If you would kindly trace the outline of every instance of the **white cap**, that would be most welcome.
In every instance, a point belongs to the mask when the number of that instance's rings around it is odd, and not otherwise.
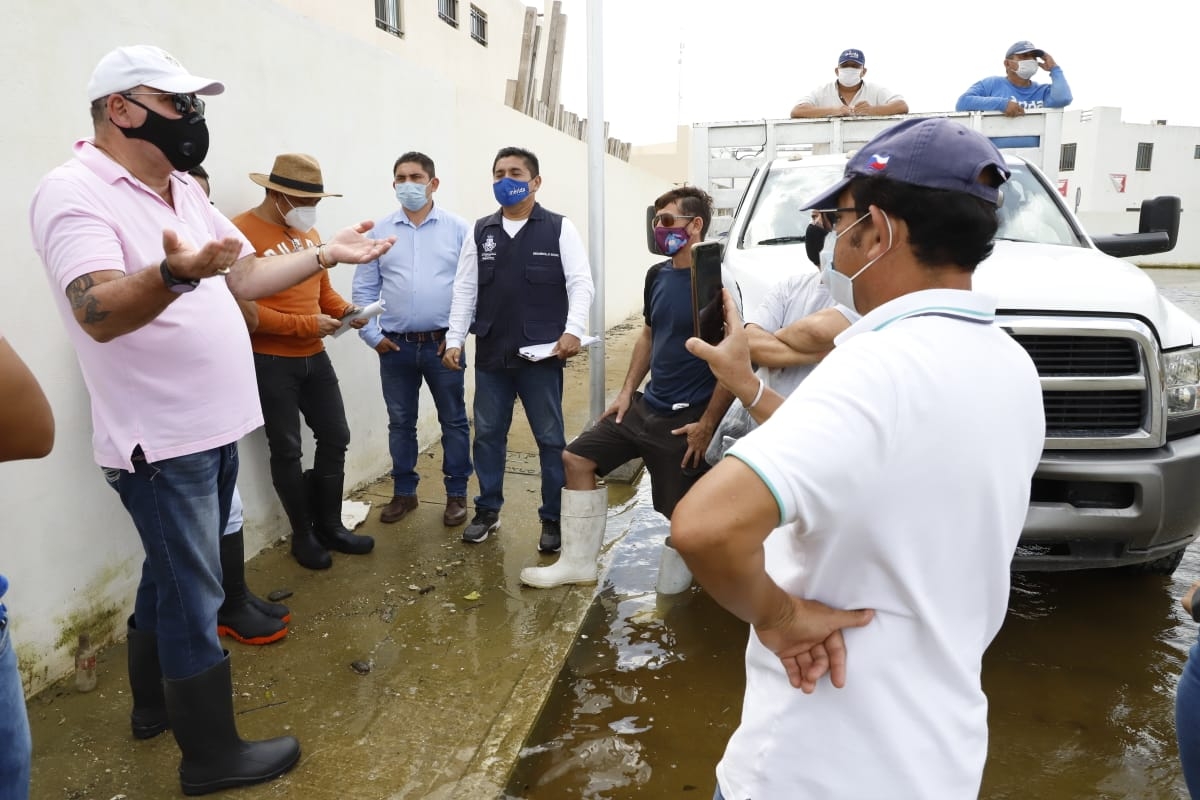
[[[172,56],[161,48],[149,45],[134,45],[114,49],[104,56],[94,69],[87,88],[89,102],[111,94],[130,90],[137,86],[142,85],[170,93],[215,95],[224,92],[224,85],[219,81],[192,75]]]

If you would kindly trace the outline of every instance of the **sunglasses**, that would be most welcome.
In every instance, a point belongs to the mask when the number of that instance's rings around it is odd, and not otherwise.
[[[695,219],[697,215],[677,215],[669,213],[661,213],[655,215],[652,219],[652,227],[660,227],[673,228],[682,225],[687,224],[682,220],[688,220]]]
[[[839,224],[842,214],[852,212],[860,215],[869,209],[854,207],[845,207],[843,208],[813,209],[816,213],[820,214],[826,218],[832,228],[836,228]]]
[[[182,115],[186,115],[194,111],[200,115],[204,116],[205,102],[195,94],[188,94],[161,92],[122,92],[121,96],[129,99],[137,105],[150,110],[143,104],[131,98],[135,96],[166,96],[172,99],[175,110]]]

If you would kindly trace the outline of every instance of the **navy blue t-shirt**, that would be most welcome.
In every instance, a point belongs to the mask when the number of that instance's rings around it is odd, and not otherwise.
[[[684,342],[694,334],[692,312],[691,269],[674,269],[671,261],[667,260],[650,268],[647,273],[644,291],[644,318],[652,333],[650,379],[643,396],[651,408],[661,413],[671,412],[676,404],[707,405],[717,382],[706,362],[687,352]]]

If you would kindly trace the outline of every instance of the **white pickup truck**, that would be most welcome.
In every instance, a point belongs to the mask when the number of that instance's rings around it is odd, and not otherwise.
[[[1089,237],[1068,208],[1040,165],[1058,159],[1057,114],[1033,114],[1017,119],[975,113],[947,115],[990,136],[1005,151],[1013,174],[1005,186],[995,251],[976,271],[974,286],[998,298],[999,323],[1029,351],[1041,378],[1047,423],[1045,450],[1033,480],[1030,508],[1013,564],[1016,570],[1060,570],[1118,566],[1165,575],[1173,572],[1200,527],[1200,324],[1161,296],[1149,276],[1123,258],[1171,250],[1179,233],[1179,198],[1161,197],[1142,202],[1138,234]],[[840,177],[849,152],[895,121],[894,117],[698,125],[692,129],[692,181],[712,193],[719,211],[710,234],[724,240],[723,266],[738,282],[745,308],[755,308],[770,285],[797,270],[816,269],[806,257],[803,237],[810,218],[801,205]]]

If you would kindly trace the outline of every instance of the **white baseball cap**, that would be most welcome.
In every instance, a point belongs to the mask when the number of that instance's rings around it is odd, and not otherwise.
[[[87,86],[88,102],[142,85],[170,93],[215,95],[224,92],[224,84],[209,78],[191,75],[175,58],[161,48],[150,45],[135,45],[116,48],[104,56],[95,67]]]

